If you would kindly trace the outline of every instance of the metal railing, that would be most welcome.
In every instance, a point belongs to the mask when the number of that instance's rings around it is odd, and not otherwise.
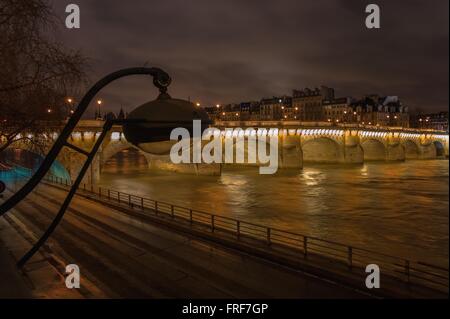
[[[425,262],[415,261],[370,250],[323,239],[244,221],[163,202],[97,186],[82,184],[81,190],[102,199],[112,201],[146,213],[150,212],[157,215],[180,221],[181,220],[189,224],[203,227],[212,233],[224,233],[238,240],[251,239],[282,252],[288,252],[292,256],[307,259],[311,257],[319,257],[338,264],[348,271],[363,269],[370,264],[375,264],[379,266],[383,274],[407,284],[412,284],[427,287],[448,293],[449,273],[448,267],[433,265]],[[70,181],[48,175],[47,181],[66,186],[70,186]]]

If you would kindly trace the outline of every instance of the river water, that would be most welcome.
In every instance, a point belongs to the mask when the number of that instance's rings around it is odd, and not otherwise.
[[[220,176],[196,176],[149,170],[143,156],[131,149],[118,154],[109,161],[102,172],[99,185],[117,190],[200,210],[287,230],[407,258],[448,265],[449,233],[449,160],[415,160],[391,163],[376,162],[359,165],[307,165],[301,170],[282,171],[275,175],[259,175],[257,169],[239,169],[225,168]]]
[[[102,172],[99,185],[124,192],[255,223],[356,246],[410,259],[448,265],[449,233],[449,160],[409,160],[405,162],[371,162],[360,165],[307,165],[301,170],[281,171],[275,175],[260,175],[256,168],[242,169],[224,168],[221,176],[195,176],[150,170],[145,158],[135,150],[131,149],[119,153],[107,162]],[[6,154],[9,159],[26,167],[35,168],[39,161],[36,157],[17,150]]]

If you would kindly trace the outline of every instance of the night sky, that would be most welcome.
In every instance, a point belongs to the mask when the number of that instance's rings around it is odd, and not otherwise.
[[[174,97],[200,101],[203,106],[257,99],[274,95],[291,94],[292,89],[325,85],[335,87],[337,96],[360,96],[367,93],[379,93],[383,95],[398,95],[406,105],[426,111],[437,111],[448,109],[449,0],[398,0],[394,1],[326,0],[306,1],[302,0],[258,1],[240,0],[162,1],[140,0],[57,0],[54,5],[57,15],[65,19],[65,6],[70,3],[79,4],[81,11],[81,29],[66,30],[62,25],[60,38],[68,47],[81,50],[90,59],[91,67],[88,72],[91,81],[119,68],[144,65],[161,67],[171,75],[173,80],[169,93]],[[128,111],[148,100],[154,99],[157,92],[149,80],[142,76],[118,81],[101,94],[108,109],[117,110],[122,106]],[[381,8],[381,30],[365,28],[365,5],[376,2]]]

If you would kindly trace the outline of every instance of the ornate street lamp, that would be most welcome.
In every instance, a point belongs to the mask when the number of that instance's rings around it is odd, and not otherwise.
[[[202,120],[202,130],[206,128],[210,123],[207,113],[203,109],[195,107],[191,102],[172,98],[167,94],[167,89],[171,82],[170,75],[158,68],[152,68],[139,67],[123,69],[112,73],[99,80],[86,94],[83,98],[38,169],[23,187],[0,206],[0,216],[6,213],[29,194],[45,176],[63,147],[67,147],[86,156],[85,161],[58,213],[43,235],[36,243],[17,263],[18,267],[22,267],[39,249],[46,241],[57,227],[71,201],[85,174],[107,133],[115,123],[122,125],[125,136],[129,142],[147,152],[158,154],[168,153],[171,145],[170,136],[171,130],[181,125],[189,131],[192,137],[193,123],[194,119]],[[115,80],[129,75],[149,75],[153,77],[153,84],[158,88],[160,93],[156,100],[147,103],[133,110],[127,119],[106,120],[101,133],[93,147],[89,152],[69,143],[68,140],[90,103],[101,89]]]

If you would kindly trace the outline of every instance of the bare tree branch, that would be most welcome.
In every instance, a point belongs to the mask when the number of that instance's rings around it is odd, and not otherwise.
[[[34,139],[18,138],[19,134],[31,134],[43,131],[38,124],[48,120],[60,121],[67,116],[67,106],[65,100],[68,95],[74,97],[74,93],[81,84],[85,84],[84,68],[86,64],[86,60],[80,52],[67,50],[52,37],[57,31],[55,22],[59,20],[54,14],[48,0],[0,0],[0,152],[15,143],[26,141],[32,143]]]

